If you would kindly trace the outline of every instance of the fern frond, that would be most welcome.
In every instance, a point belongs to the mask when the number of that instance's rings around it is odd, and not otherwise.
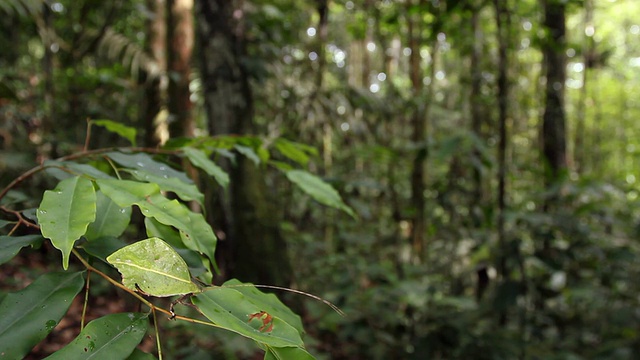
[[[98,45],[98,53],[97,55],[113,62],[118,62],[129,70],[133,78],[137,78],[141,70],[146,74],[147,79],[152,79],[164,74],[157,61],[140,46],[125,36],[116,32],[109,28],[105,32]]]
[[[15,15],[22,17],[39,16],[42,11],[45,0],[2,0],[0,3],[0,12],[3,12],[10,16]]]

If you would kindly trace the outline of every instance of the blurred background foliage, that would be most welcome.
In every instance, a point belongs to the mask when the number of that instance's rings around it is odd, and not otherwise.
[[[260,168],[261,187],[251,187],[243,176],[238,194],[246,194],[260,221],[275,229],[284,242],[274,241],[277,261],[239,271],[238,262],[252,262],[266,252],[241,257],[253,245],[262,246],[260,233],[240,241],[223,264],[223,278],[241,274],[241,281],[268,281],[314,293],[337,304],[348,314],[344,319],[323,304],[280,293],[303,316],[311,352],[321,359],[630,359],[640,352],[638,161],[640,157],[640,21],[640,2],[633,0],[465,0],[285,0],[267,1],[161,0],[106,1],[5,0],[0,3],[0,180],[3,186],[39,162],[83,149],[88,119],[110,119],[139,129],[141,143],[150,147],[183,136],[215,135],[236,129],[261,136],[263,147],[289,146],[279,137],[312,147],[296,152],[299,161],[334,185],[357,214],[357,219],[321,206],[283,180],[278,171]],[[253,353],[249,343],[215,331],[197,330],[173,323],[167,330],[168,351],[177,358],[206,359],[214,352],[227,359],[250,359]],[[3,199],[3,206],[35,207],[48,184],[37,177],[32,185]],[[243,202],[208,193],[213,221],[223,233],[229,229],[217,223]],[[249,118],[222,119],[215,91],[232,92],[229,113],[251,108]],[[94,126],[91,147],[128,146]],[[233,90],[245,81],[249,91]],[[214,49],[222,43],[227,52]]]

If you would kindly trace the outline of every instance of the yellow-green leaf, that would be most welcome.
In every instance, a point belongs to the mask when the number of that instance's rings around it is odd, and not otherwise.
[[[187,294],[200,291],[199,287],[193,283],[186,263],[172,247],[162,240],[154,237],[123,247],[107,257],[107,261],[118,269],[122,276],[122,283],[131,290],[140,290],[151,296],[164,297]]]
[[[117,134],[127,139],[133,145],[131,146],[136,146],[136,129],[110,120],[92,120],[91,123],[105,128],[109,131]]]

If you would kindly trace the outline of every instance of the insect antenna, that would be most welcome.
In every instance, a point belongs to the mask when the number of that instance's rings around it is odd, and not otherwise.
[[[220,286],[222,287],[226,287],[230,288],[235,287],[251,287],[272,289],[290,292],[308,297],[321,302],[328,306],[337,313],[342,316],[346,318],[346,315],[339,307],[327,300],[315,295],[299,290],[283,287],[271,285],[242,284],[232,284],[234,285]]]

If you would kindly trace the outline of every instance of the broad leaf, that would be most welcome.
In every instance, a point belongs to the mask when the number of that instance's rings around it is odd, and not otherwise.
[[[205,171],[209,175],[213,177],[218,184],[224,188],[227,188],[229,183],[229,177],[227,173],[220,167],[208,158],[208,157],[203,151],[193,148],[187,147],[183,149],[185,154],[193,165]]]
[[[267,360],[312,360],[316,358],[310,354],[304,349],[300,347],[268,347],[266,351],[264,359]]]
[[[92,182],[82,177],[74,177],[61,181],[53,191],[45,191],[43,199],[37,212],[37,216],[43,236],[50,239],[53,245],[63,253],[63,269],[68,269],[69,255],[74,243],[86,232],[87,226],[95,220],[96,210],[96,197]]]
[[[9,221],[0,219],[0,228],[2,228],[6,226],[7,225],[11,224],[15,224],[17,222],[15,221]]]
[[[0,304],[0,358],[13,359],[20,359],[29,353],[31,349],[49,334],[66,313],[74,297],[82,290],[84,283],[83,272],[68,273],[52,272],[41,276],[23,290],[8,294]]]
[[[100,188],[100,190],[122,208],[128,207],[137,203],[147,201],[150,195],[161,193],[158,184],[148,183],[144,183],[128,180],[104,179],[100,179],[95,181]]]
[[[159,238],[149,238],[124,247],[107,257],[107,261],[116,267],[122,275],[122,283],[131,290],[140,290],[149,295],[163,297],[186,294],[200,291],[197,285],[193,283],[186,263],[172,247]]]
[[[130,142],[132,146],[136,146],[136,129],[110,120],[92,120],[91,123],[95,125],[101,126],[105,128],[109,131],[117,134],[125,138]]]
[[[162,239],[174,248],[187,264],[192,275],[197,277],[207,272],[210,266],[208,261],[196,251],[187,248],[178,232],[173,227],[162,224],[151,218],[146,218],[144,219],[146,231],[148,237],[157,237]]]
[[[156,161],[149,155],[144,153],[128,154],[117,152],[110,152],[105,154],[108,157],[119,164],[130,169],[141,170],[155,175],[160,177],[173,178],[177,178],[187,183],[193,183],[193,181],[187,177],[185,173],[176,170],[164,163]]]
[[[299,332],[292,326],[276,316],[269,314],[272,318],[268,323],[263,322],[264,317],[257,315],[264,311],[265,304],[253,298],[246,296],[234,289],[222,287],[214,287],[193,296],[192,301],[207,318],[219,326],[269,346],[280,347],[302,347],[303,343]]]
[[[202,215],[191,212],[187,207],[175,200],[170,200],[159,194],[159,189],[157,185],[125,180],[96,180],[103,192],[121,206],[138,205],[145,217],[150,217],[165,225],[173,226],[181,232],[184,244],[190,249],[197,251],[207,256],[213,261],[216,243],[217,239],[210,226],[204,219]]]
[[[306,149],[299,144],[280,138],[275,141],[275,147],[282,155],[295,162],[302,166],[306,166],[309,160],[309,157],[305,151]]]
[[[260,158],[252,148],[245,146],[239,145],[235,145],[234,148],[240,153],[249,159],[254,162],[255,166],[260,164]]]
[[[264,293],[250,283],[243,283],[235,279],[231,279],[223,284],[222,287],[229,287],[241,293],[246,297],[257,303],[261,303],[262,310],[267,312],[272,315],[280,318],[298,330],[298,332],[303,333],[304,331],[301,318],[288,307],[279,300],[278,297],[273,294]]]
[[[81,248],[89,254],[105,262],[107,257],[124,246],[129,245],[123,240],[115,237],[108,236],[95,239],[92,241],[88,241],[82,244]]]
[[[136,205],[140,208],[145,217],[152,217],[164,224],[173,226],[181,230],[186,231],[190,231],[190,220],[188,214],[189,210],[183,205],[176,200],[170,200],[161,195],[159,187],[155,184],[149,183],[141,183],[133,181],[123,180],[98,180],[97,183],[102,191],[121,207]]]
[[[280,161],[272,160],[268,163],[271,165],[275,167],[283,172],[286,172],[294,169],[294,167],[288,163]]]
[[[202,214],[189,211],[187,214],[190,221],[190,231],[181,231],[181,238],[187,247],[207,256],[213,263],[215,260],[215,251],[217,242],[217,238],[214,233],[212,228],[206,221]]]
[[[352,209],[343,202],[338,192],[329,184],[324,181],[320,178],[306,171],[300,170],[291,170],[286,172],[286,175],[289,180],[294,183],[302,190],[314,199],[322,204],[341,210],[354,217],[356,217]]]
[[[105,359],[127,359],[146,334],[148,327],[148,314],[142,313],[117,313],[104,316],[90,322],[70,344],[45,359],[51,360],[69,360],[94,359],[98,360]]]
[[[48,160],[44,162],[45,167],[47,167],[47,171],[50,172],[54,169],[58,169],[61,174],[55,172],[51,173],[57,178],[62,180],[75,175],[85,175],[94,179],[98,179],[113,178],[105,172],[99,170],[93,166],[88,164],[84,164],[78,163],[71,161],[66,161]],[[61,170],[60,168],[66,169],[66,171]]]
[[[162,239],[170,245],[175,248],[187,248],[182,239],[179,232],[171,226],[163,224],[151,217],[146,217],[144,221],[147,237],[157,237]]]
[[[85,236],[90,242],[98,238],[107,236],[114,237],[119,237],[126,229],[130,222],[131,214],[131,207],[120,207],[108,197],[104,195],[100,190],[96,194],[97,199],[96,204],[96,220],[88,226]]]
[[[143,352],[142,350],[136,348],[127,358],[127,360],[153,360],[158,359],[152,354]]]
[[[202,206],[204,202],[204,196],[194,184],[186,183],[177,178],[164,176],[159,176],[140,170],[131,170],[130,173],[138,180],[158,184],[161,190],[175,192],[182,200],[187,201],[195,200]]]
[[[39,244],[43,239],[43,237],[39,235],[26,235],[24,236],[0,236],[0,264],[3,264],[11,259],[24,247],[31,245]]]

